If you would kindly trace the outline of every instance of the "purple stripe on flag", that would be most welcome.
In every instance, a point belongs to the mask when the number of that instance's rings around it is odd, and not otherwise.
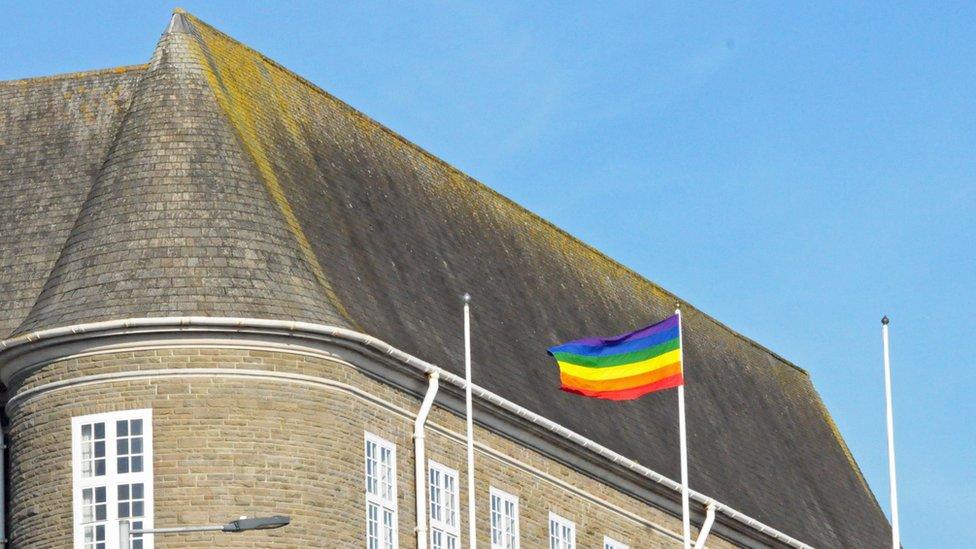
[[[676,314],[654,325],[643,328],[636,331],[612,337],[602,338],[583,338],[569,342],[566,344],[597,346],[604,346],[620,344],[647,337],[673,328],[678,325],[678,315]]]
[[[669,330],[626,342],[603,345],[592,345],[568,343],[548,349],[549,354],[564,353],[585,356],[608,356],[625,354],[650,348],[672,340],[678,340],[678,326]]]
[[[584,338],[553,347],[548,350],[550,354],[557,352],[564,352],[583,355],[600,356],[628,352],[641,349],[647,346],[652,346],[677,337],[679,317],[675,315],[659,323],[630,333],[608,338]]]

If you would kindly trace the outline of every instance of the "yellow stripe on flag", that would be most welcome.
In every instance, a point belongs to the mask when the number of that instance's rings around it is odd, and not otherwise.
[[[630,377],[642,374],[680,362],[681,358],[681,349],[676,349],[653,358],[629,364],[611,367],[593,368],[557,361],[561,371],[573,377],[588,380],[606,380]]]
[[[594,391],[612,391],[628,389],[643,386],[660,381],[665,378],[677,375],[682,373],[681,364],[675,363],[651,371],[647,373],[631,377],[608,380],[589,380],[577,378],[561,372],[561,381],[564,386],[575,389],[584,389]]]

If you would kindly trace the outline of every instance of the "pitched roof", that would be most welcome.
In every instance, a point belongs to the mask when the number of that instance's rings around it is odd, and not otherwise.
[[[10,334],[29,312],[53,266],[112,143],[135,84],[144,71],[144,66],[140,66],[0,83],[0,234],[3,242],[0,246],[0,297],[4,312],[0,317],[0,337]]]
[[[671,477],[678,477],[675,394],[667,393],[619,404],[559,393],[557,373],[543,349],[582,335],[616,334],[670,315],[678,298],[441,161],[284,68],[186,13],[177,12],[147,67],[0,83],[0,194],[0,229],[6,236],[0,248],[0,300],[11,315],[0,321],[0,336],[77,323],[131,317],[201,315],[300,320],[358,329],[458,373],[462,350],[458,295],[477,288],[474,316],[475,382]],[[888,539],[888,524],[806,373],[684,302],[691,486],[805,542],[822,546],[880,546]]]

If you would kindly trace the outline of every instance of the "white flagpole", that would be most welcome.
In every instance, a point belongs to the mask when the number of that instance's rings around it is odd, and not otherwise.
[[[690,514],[688,477],[686,423],[685,413],[684,380],[678,388],[678,393],[680,444],[682,500],[683,542],[685,549],[691,549]],[[675,311],[678,317],[678,326],[680,357],[682,368],[682,376],[684,372],[683,343],[682,333],[680,304],[678,304]]]
[[[888,317],[884,316],[882,320],[882,332],[886,399],[886,410],[890,491],[891,518],[892,524],[892,549],[900,549],[900,539],[896,479],[896,473],[893,426],[892,396],[889,352]]]
[[[464,323],[465,369],[465,394],[466,416],[468,505],[468,527],[469,545],[471,549],[476,549],[476,515],[475,504],[476,500],[475,493],[474,454],[472,393],[471,356],[470,325],[470,295],[465,293],[463,297]]]

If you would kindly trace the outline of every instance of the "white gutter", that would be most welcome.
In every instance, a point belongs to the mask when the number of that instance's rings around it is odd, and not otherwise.
[[[715,517],[715,505],[711,501],[706,507],[706,518],[701,528],[700,528],[698,537],[693,549],[704,549],[707,538],[714,523]]]
[[[344,328],[304,322],[226,317],[175,317],[144,318],[104,321],[36,331],[0,342],[0,357],[10,349],[43,339],[103,331],[145,328],[219,328],[243,331],[253,328],[280,330],[296,333],[318,334],[358,343],[428,374],[436,372],[447,382],[462,389],[467,387],[464,379],[396,348],[372,336]],[[473,395],[497,406],[523,419],[548,430],[612,462],[671,490],[680,495],[680,484],[573,431],[472,383],[471,388]],[[813,549],[813,547],[694,490],[689,490],[690,498],[704,505],[713,502],[716,511],[786,545],[801,549]]]
[[[425,434],[424,427],[439,387],[439,372],[435,371],[428,374],[429,382],[428,388],[415,420],[413,433],[415,461],[416,524],[417,549],[426,549],[428,534],[428,513],[426,501],[426,494],[427,488],[426,477]]]

